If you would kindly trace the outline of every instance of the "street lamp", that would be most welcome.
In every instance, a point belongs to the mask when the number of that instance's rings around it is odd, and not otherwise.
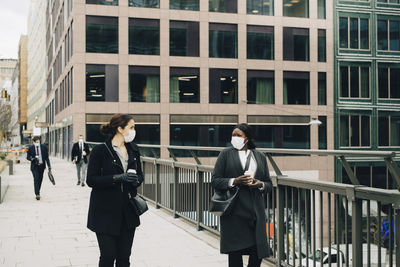
[[[318,126],[322,124],[322,122],[316,118],[312,118],[312,120],[307,124],[312,125],[318,125]]]

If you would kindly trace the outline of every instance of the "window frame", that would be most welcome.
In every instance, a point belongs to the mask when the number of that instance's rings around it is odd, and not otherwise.
[[[338,68],[338,98],[341,100],[371,100],[372,98],[372,69],[370,63],[350,64],[342,62],[344,63],[338,65],[339,70]],[[369,73],[369,81],[368,92],[369,98],[361,97],[362,88],[361,77],[361,68],[363,68],[364,67],[368,67]],[[350,68],[352,67],[357,67],[358,69],[358,87],[359,87],[358,91],[359,97],[351,97],[351,73]],[[347,70],[348,76],[348,97],[345,97],[341,96],[342,92],[341,83],[342,78],[341,73],[341,68],[343,67],[347,67],[348,71]]]
[[[388,140],[388,145],[380,145],[379,140],[379,129],[377,133],[378,138],[377,145],[378,143],[378,148],[400,148],[400,145],[392,145],[392,141],[391,126],[392,122],[391,124],[391,118],[396,116],[393,116],[393,112],[387,111],[378,111],[378,128],[380,128],[379,122],[379,118],[381,117],[385,117],[388,118]]]
[[[359,14],[358,16],[354,16],[354,14],[339,14],[337,19],[338,19],[337,23],[338,27],[337,28],[338,44],[338,48],[339,50],[352,51],[356,51],[367,52],[371,51],[371,21],[370,14]],[[350,45],[351,41],[350,36],[351,29],[350,31],[350,19],[352,18],[357,18],[358,24],[358,29],[357,33],[358,39],[358,48],[351,48]],[[363,48],[359,48],[361,47],[361,41],[360,34],[361,36],[360,25],[360,20],[363,19],[367,19],[368,21],[368,47],[367,49]],[[347,47],[341,47],[340,44],[340,19],[342,18],[346,18],[347,20]]]
[[[372,146],[372,136],[371,132],[372,126],[372,115],[368,113],[369,114],[365,113],[364,114],[360,113],[352,113],[344,112],[340,114],[339,115],[339,136],[343,135],[342,134],[341,123],[341,119],[343,116],[348,118],[348,123],[347,128],[348,132],[347,133],[349,141],[349,145],[345,146],[341,143],[341,139],[339,137],[339,148],[371,148]],[[359,131],[358,135],[359,139],[359,145],[357,146],[352,146],[351,143],[351,118],[352,116],[356,117],[357,116],[359,121],[358,126]],[[369,146],[363,146],[362,143],[362,119],[360,119],[364,116],[369,118]]]
[[[399,23],[399,34],[400,32],[400,17],[388,16],[378,16],[376,22],[376,51],[379,53],[387,53],[394,54],[392,53],[399,54],[400,54],[400,43],[399,46],[399,50],[391,50],[390,43],[391,43],[390,32],[390,25],[392,21],[395,21]],[[387,24],[387,45],[388,49],[384,50],[378,49],[378,45],[379,41],[378,36],[378,22],[381,21],[385,21]],[[400,35],[399,37],[399,44],[400,42]],[[400,3],[399,6],[400,8]]]

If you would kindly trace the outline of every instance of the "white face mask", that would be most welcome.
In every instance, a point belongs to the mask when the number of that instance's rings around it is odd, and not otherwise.
[[[134,140],[136,133],[136,131],[134,130],[129,130],[129,134],[128,136],[124,136],[125,142],[128,143],[132,142]]]
[[[233,136],[231,140],[231,143],[234,148],[238,150],[240,150],[244,147],[245,143],[245,138],[241,137]]]
[[[83,142],[83,139],[81,138],[79,138],[79,142]]]
[[[41,143],[36,143],[35,141],[34,145],[37,146],[41,145],[39,144]]]

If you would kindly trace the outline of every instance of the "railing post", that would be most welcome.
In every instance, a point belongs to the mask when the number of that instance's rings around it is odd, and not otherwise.
[[[283,186],[278,185],[278,177],[273,177],[272,181],[274,186],[276,186],[277,195],[276,199],[277,213],[277,259],[276,266],[281,266],[282,262],[283,260],[284,262],[284,197],[285,191]]]
[[[203,172],[200,172],[198,169],[198,165],[196,168],[196,181],[197,179],[196,188],[196,217],[197,229],[198,231],[202,230],[202,228],[200,224],[202,222],[203,218],[202,204],[203,200],[202,191],[203,185],[202,187],[203,179]]]
[[[177,168],[173,162],[173,164],[172,166],[174,171],[173,172],[174,177],[173,186],[173,217],[176,218],[178,217],[177,212],[177,206],[178,202],[177,195],[178,183],[179,173],[178,166]]]
[[[155,208],[158,209],[160,208],[159,203],[160,200],[159,199],[160,185],[159,187],[160,181],[160,165],[156,162],[158,161],[154,160],[155,169],[156,173],[156,177],[155,192]]]
[[[362,250],[362,226],[361,228],[362,222],[362,200],[355,197],[355,187],[348,191],[347,197],[348,197],[352,204],[352,251],[353,267],[359,267],[363,266],[362,259],[363,261]]]
[[[394,205],[394,233],[395,249],[396,261],[395,265],[396,267],[400,267],[400,206],[399,204],[395,204],[397,205]]]

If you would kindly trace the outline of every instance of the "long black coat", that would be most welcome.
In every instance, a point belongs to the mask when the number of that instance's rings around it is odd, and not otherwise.
[[[31,161],[31,165],[30,167],[31,171],[37,166],[34,160],[33,162],[33,160],[36,156],[36,149],[34,145],[30,145],[27,152],[27,160]],[[51,166],[49,158],[48,149],[46,145],[42,144],[40,144],[40,148],[42,156],[43,163],[47,164],[47,166],[50,170]]]
[[[250,188],[247,186],[240,186],[236,202],[230,215],[221,216],[221,241],[220,247],[221,253],[228,253],[244,249],[256,245],[259,258],[263,258],[268,257],[266,230],[266,222],[265,207],[263,193],[257,188]],[[244,171],[239,158],[238,150],[231,147],[223,150],[219,155],[213,171],[211,185],[217,190],[223,191],[228,189],[228,184],[230,179],[243,175]],[[257,165],[257,169],[254,177],[259,180],[264,182],[265,186],[264,193],[270,192],[272,187],[265,155],[254,149],[253,152]]]
[[[79,163],[82,159],[82,153],[80,153],[79,142],[75,142],[77,143],[74,143],[72,148],[71,155],[71,161],[76,160],[76,163]],[[90,153],[89,145],[87,143],[83,143],[83,145],[84,149],[83,149],[86,153],[86,154],[83,158],[84,163],[87,163],[88,161],[87,159]]]
[[[122,220],[125,219],[129,228],[133,228],[140,225],[139,217],[134,211],[128,199],[128,193],[135,197],[137,193],[137,189],[132,184],[124,183],[114,183],[112,175],[124,173],[121,161],[112,146],[110,138],[104,144],[100,144],[95,146],[92,151],[88,166],[87,175],[87,185],[92,188],[89,207],[87,228],[97,233],[103,233],[113,235],[119,235]],[[141,184],[143,180],[143,175],[140,160],[140,154],[137,145],[133,143],[125,143],[129,157],[128,162],[128,169],[136,169]]]

